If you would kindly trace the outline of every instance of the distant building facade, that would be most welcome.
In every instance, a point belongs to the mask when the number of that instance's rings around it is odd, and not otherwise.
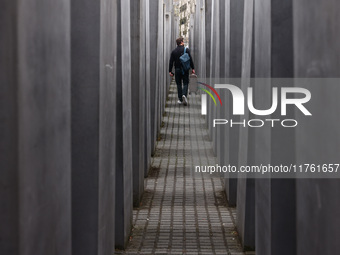
[[[195,11],[196,0],[174,0],[175,12],[175,16],[176,14],[179,18],[179,27],[180,25],[179,32],[179,36],[183,37],[184,39],[185,44],[188,45],[189,41],[190,25],[190,21],[191,13],[192,15]]]

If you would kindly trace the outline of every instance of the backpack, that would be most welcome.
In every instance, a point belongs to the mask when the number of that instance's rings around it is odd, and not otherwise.
[[[188,53],[186,53],[186,48],[184,48],[184,54],[180,57],[180,61],[182,65],[182,69],[183,73],[186,72],[188,72],[190,69],[190,57]]]

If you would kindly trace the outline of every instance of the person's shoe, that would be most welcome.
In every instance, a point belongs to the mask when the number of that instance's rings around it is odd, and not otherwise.
[[[182,97],[183,101],[183,105],[186,106],[187,106],[188,102],[186,97],[184,94]]]
[[[177,103],[179,104],[183,104],[182,103],[179,99]]]

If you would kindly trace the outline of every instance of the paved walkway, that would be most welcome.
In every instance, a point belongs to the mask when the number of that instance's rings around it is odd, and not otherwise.
[[[226,254],[239,255],[243,254],[235,227],[235,208],[228,208],[223,189],[223,183],[221,177],[204,174],[193,174],[192,166],[197,159],[201,165],[212,165],[218,163],[212,152],[212,145],[208,138],[207,130],[200,112],[200,96],[193,94],[189,97],[190,106],[186,107],[177,105],[177,90],[173,83],[170,90],[162,126],[160,139],[157,144],[157,148],[152,161],[152,166],[145,184],[145,192],[140,208],[134,210],[133,225],[133,230],[126,252],[119,251],[115,254]]]

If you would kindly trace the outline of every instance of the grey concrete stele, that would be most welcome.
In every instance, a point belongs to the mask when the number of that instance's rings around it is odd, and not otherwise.
[[[254,179],[244,178],[238,178],[237,189],[237,227],[239,232],[243,247],[249,249],[255,249],[255,183]],[[241,76],[242,78],[241,87],[242,91],[246,91],[247,88],[254,85],[250,83],[249,78],[254,77],[254,32],[253,28],[254,24],[254,0],[244,1],[243,41],[242,58],[242,72]],[[239,126],[239,145],[238,166],[247,165],[255,165],[255,144],[254,129],[247,127]],[[250,119],[254,116],[247,109],[243,118],[246,119]]]
[[[334,0],[327,0],[320,3],[315,0],[280,1],[274,0],[244,1],[232,0],[221,2],[217,0],[197,1],[196,12],[191,45],[200,52],[194,54],[198,61],[197,67],[203,78],[209,77],[220,78],[224,76],[232,78],[265,77],[269,78],[298,77],[339,77],[339,48],[340,42],[339,31],[339,3]],[[335,180],[307,180],[275,179],[271,180],[233,179],[226,175],[225,186],[229,204],[235,205],[237,196],[238,228],[244,247],[257,249],[259,254],[332,254],[339,250],[339,244],[330,237],[339,235],[339,223],[336,219],[340,206],[335,194],[339,192],[339,182]],[[337,88],[324,89],[327,84],[323,81],[325,86],[313,87],[308,88],[313,92],[314,100],[309,106],[313,111],[313,118],[306,120],[299,115],[299,110],[288,112],[287,117],[296,119],[302,123],[300,127],[290,130],[277,127],[254,130],[246,128],[212,129],[212,118],[222,115],[231,116],[226,109],[215,109],[210,101],[208,105],[208,115],[206,119],[210,137],[214,144],[214,150],[221,164],[246,165],[265,163],[277,164],[304,163],[315,160],[321,163],[338,160],[339,142],[338,120],[333,113],[324,112],[323,108],[338,109],[334,96],[340,94]],[[240,87],[244,90],[251,85],[255,91],[255,104],[260,108],[266,108],[270,103],[272,84],[258,82],[254,84],[243,82]],[[229,97],[222,92],[223,101],[231,101]],[[226,134],[226,139],[216,139],[222,134]],[[216,61],[220,56],[220,65],[216,67]],[[244,117],[253,118],[249,112]],[[318,208],[315,208],[315,198],[317,198]],[[217,17],[217,10],[221,12],[221,16]],[[203,11],[204,18],[197,13]],[[279,118],[276,113],[270,117]],[[328,123],[327,127],[320,123]],[[219,33],[215,32],[219,26]],[[218,40],[220,45],[215,45]]]
[[[116,66],[114,61],[116,54],[116,36],[117,32],[116,21],[110,17],[117,15],[116,1],[105,1],[97,2],[86,0],[88,1],[72,1],[71,6],[71,47],[72,64],[71,68],[72,80],[72,95],[71,99],[72,107],[72,254],[76,255],[95,254],[109,254],[114,252],[115,221],[114,223],[115,207],[115,146],[116,140],[115,136],[116,118]]]
[[[151,150],[152,146],[151,117],[151,68],[150,43],[150,0],[143,0],[143,6],[141,10],[144,14],[145,18],[144,22],[141,24],[143,25],[142,29],[141,36],[145,38],[145,45],[142,47],[145,48],[145,58],[143,60],[145,64],[145,114],[145,160],[144,173],[144,177],[147,177],[148,171],[151,164]],[[141,70],[139,75],[143,75]],[[141,67],[142,69],[144,65],[142,63]],[[142,49],[141,52],[144,52]],[[145,33],[142,32],[145,31]],[[142,39],[141,42],[142,44]]]
[[[144,188],[144,183],[156,145],[170,82],[167,70],[170,52],[178,35],[179,17],[174,15],[173,0],[56,1],[30,0],[0,0],[0,35],[0,62],[0,170],[0,254],[21,255],[82,255],[113,254],[115,247],[125,249],[131,232],[133,204],[138,207]],[[196,14],[191,14],[190,46],[200,78],[244,78],[238,86],[244,91],[250,86],[255,90],[255,103],[258,108],[269,108],[273,84],[248,81],[250,77],[263,78],[294,77],[323,78],[340,76],[340,5],[338,0],[196,0]],[[294,254],[301,255],[336,254],[340,249],[340,243],[336,239],[340,234],[340,201],[336,196],[340,191],[340,181],[336,179],[251,179],[225,175],[225,189],[230,205],[237,205],[237,227],[244,249],[256,249],[257,254]],[[212,127],[212,119],[221,115],[231,119],[232,100],[229,92],[220,91],[224,107],[215,107],[209,99],[206,122],[215,153],[220,164],[240,165],[326,163],[339,163],[340,137],[339,120],[339,86],[327,87],[328,83],[323,80],[322,86],[305,85],[314,95],[308,105],[314,118],[305,118],[298,109],[289,111],[286,118],[296,118],[300,125],[294,129],[272,128],[253,129],[249,128]],[[248,110],[242,118],[254,118]],[[274,113],[269,117],[276,118],[282,117]]]
[[[256,221],[256,252],[260,254],[295,254],[296,250],[296,218],[295,179],[255,179]],[[255,1],[255,13],[254,22],[255,44],[254,52],[255,56],[255,77],[290,78],[294,76],[293,69],[293,38],[292,15],[292,1],[280,1],[276,0],[270,2],[262,0],[260,1]],[[255,140],[257,147],[255,154],[256,165],[264,164],[281,165],[289,165],[295,162],[295,140],[294,129],[289,129],[278,126],[273,127],[264,127],[255,131]],[[258,80],[254,87],[255,103],[258,109],[268,109],[271,104],[271,99],[272,87],[283,86],[278,83],[269,84],[267,80]],[[281,115],[276,112],[269,117],[273,119],[280,119]],[[294,119],[294,115],[291,110],[286,118]]]
[[[132,112],[131,75],[131,37],[130,0],[118,0],[118,10],[117,20],[118,18],[117,34],[120,39],[117,43],[117,89],[116,106],[117,114],[116,137],[116,194],[115,223],[115,244],[117,248],[124,249],[128,240],[132,226],[133,191],[132,150]]]
[[[0,119],[0,167],[1,171],[0,188],[0,254],[71,255],[71,133],[70,56],[70,6],[68,0],[52,1],[47,5],[38,0],[30,0],[22,2],[11,0],[1,0],[0,5]]]
[[[242,53],[243,31],[243,26],[244,0],[230,0],[230,18],[225,21],[230,23],[230,55],[229,59],[230,63],[229,70],[229,78],[240,78],[242,73]],[[239,128],[229,128],[229,159],[228,163],[233,166],[238,166],[238,151],[239,145],[238,141],[239,137]],[[226,193],[229,205],[234,206],[236,205],[237,191],[237,178],[229,176],[226,176],[225,183]],[[232,109],[232,100],[228,100],[229,104],[229,109]],[[233,116],[233,120],[234,118],[236,122],[240,121],[238,116]]]
[[[340,30],[339,2],[334,0],[328,0],[320,2],[315,0],[308,1],[304,0],[297,0],[293,2],[294,50],[294,71],[296,77],[322,78],[333,77],[340,78],[340,34],[336,31]],[[297,255],[308,254],[314,255],[321,254],[337,254],[340,249],[340,243],[336,237],[340,235],[340,201],[338,197],[340,190],[340,179],[298,179],[296,183],[296,205]],[[317,164],[339,162],[339,154],[340,142],[338,110],[340,106],[338,98],[339,92],[338,80],[332,87],[327,86],[327,81],[316,87],[307,87],[311,91],[313,99],[309,105],[313,117],[306,120],[299,115],[299,110],[295,111],[297,121],[303,121],[304,126],[298,127],[296,131],[296,160],[298,164],[310,162]],[[324,109],[335,109],[329,111]]]
[[[150,55],[150,103],[151,117],[150,121],[151,133],[151,155],[153,155],[155,148],[156,138],[157,134],[157,130],[155,126],[155,120],[157,112],[156,111],[157,93],[156,95],[157,77],[156,69],[157,67],[157,49],[158,45],[157,41],[158,35],[158,6],[161,2],[157,0],[149,0],[149,18],[150,44],[145,47],[149,47]]]
[[[132,156],[133,179],[133,204],[136,208],[139,206],[144,189],[144,178],[145,172],[144,167],[145,139],[144,135],[145,131],[145,101],[145,66],[144,62],[145,54],[145,33],[143,33],[144,23],[143,2],[137,1],[131,4],[131,56],[133,56],[133,61],[131,61],[131,76],[132,110],[132,143],[133,145],[132,150],[133,158]]]

